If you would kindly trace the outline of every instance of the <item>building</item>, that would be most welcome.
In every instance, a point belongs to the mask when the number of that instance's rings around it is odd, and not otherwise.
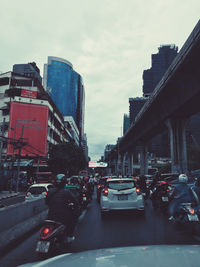
[[[135,119],[137,115],[140,111],[148,99],[149,98],[143,97],[137,97],[135,98],[129,98],[129,111],[130,127],[135,121]]]
[[[85,156],[86,162],[89,162],[88,149],[87,139],[87,135],[85,133],[82,139],[81,146],[83,150]]]
[[[73,117],[69,116],[65,116],[64,119],[64,124],[66,128],[67,128],[71,135],[71,137],[75,142],[78,147],[79,145],[79,131],[75,122],[74,121]]]
[[[174,45],[170,44],[171,45],[163,45],[158,48],[159,53],[155,54],[152,54],[151,59],[152,57],[152,66],[149,70],[144,70],[143,75],[143,96],[148,97],[153,92],[159,81],[160,81],[164,74],[171,64],[173,60],[174,60],[178,53],[178,47]]]
[[[104,151],[104,161],[106,158],[107,160],[110,153],[115,146],[116,145],[111,144],[107,144]]]
[[[171,45],[161,45],[158,49],[158,53],[156,54],[152,54],[151,58],[152,60],[152,65],[150,69],[146,70],[144,70],[143,75],[143,96],[148,98],[152,93],[175,58],[177,56],[178,52],[178,47],[174,45],[170,44]],[[164,133],[157,136],[153,138],[149,144],[149,152],[153,154],[158,157],[167,157],[170,155],[168,130],[166,129]]]
[[[64,59],[56,57],[52,57],[48,56],[48,64],[44,64],[44,71],[43,84],[45,89],[49,94],[59,109],[63,116],[72,116],[78,128],[80,136],[80,144],[84,134],[84,120],[85,98],[84,87],[83,83],[82,78],[77,72],[73,70],[73,65],[68,61]]]
[[[21,145],[21,154],[22,158],[28,158],[47,157],[49,149],[54,145],[72,140],[74,140],[75,133],[73,134],[71,129],[68,124],[66,124],[60,111],[50,97],[46,92],[37,78],[14,73],[12,72],[8,72],[6,73],[0,74],[0,121],[2,141],[1,152],[1,159],[9,158],[19,154],[20,148]]]
[[[40,75],[40,71],[35,62],[30,62],[32,63],[22,64],[17,64],[13,65],[13,72],[16,73],[24,75],[24,76],[36,78],[42,83],[42,77]]]
[[[124,114],[123,121],[123,135],[127,132],[130,126],[130,119],[128,114]]]

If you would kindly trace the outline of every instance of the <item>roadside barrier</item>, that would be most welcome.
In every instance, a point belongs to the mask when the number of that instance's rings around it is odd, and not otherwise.
[[[5,249],[5,247],[9,245],[16,240],[25,234],[30,231],[42,222],[46,218],[47,212],[47,207],[43,198],[35,200],[27,201],[3,208],[0,209],[0,251]]]

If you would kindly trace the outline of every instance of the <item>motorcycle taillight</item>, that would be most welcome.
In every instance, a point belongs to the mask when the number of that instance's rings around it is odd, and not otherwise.
[[[194,215],[195,214],[195,210],[192,208],[188,211],[190,211],[190,214]]]
[[[47,239],[51,234],[53,230],[53,228],[49,226],[44,226],[41,230],[40,235],[41,239]]]

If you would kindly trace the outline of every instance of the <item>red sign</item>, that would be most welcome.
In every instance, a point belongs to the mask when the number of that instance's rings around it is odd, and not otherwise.
[[[28,98],[32,98],[36,99],[37,97],[37,91],[34,91],[22,89],[21,92],[21,96],[24,97]]]
[[[47,150],[47,145],[48,123],[48,107],[46,106],[31,104],[12,102],[11,104],[9,124],[8,139],[9,137],[10,143],[7,147],[7,155],[18,154],[20,145],[21,145],[21,156],[46,156]]]

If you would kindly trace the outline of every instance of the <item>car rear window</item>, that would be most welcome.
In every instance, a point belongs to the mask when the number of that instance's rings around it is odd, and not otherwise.
[[[111,181],[113,182],[108,182],[108,188],[118,190],[130,189],[135,187],[134,181]]]
[[[44,193],[42,192],[46,192],[46,191],[45,187],[33,187],[31,188],[30,188],[29,192],[34,195],[35,194],[36,195]]]

